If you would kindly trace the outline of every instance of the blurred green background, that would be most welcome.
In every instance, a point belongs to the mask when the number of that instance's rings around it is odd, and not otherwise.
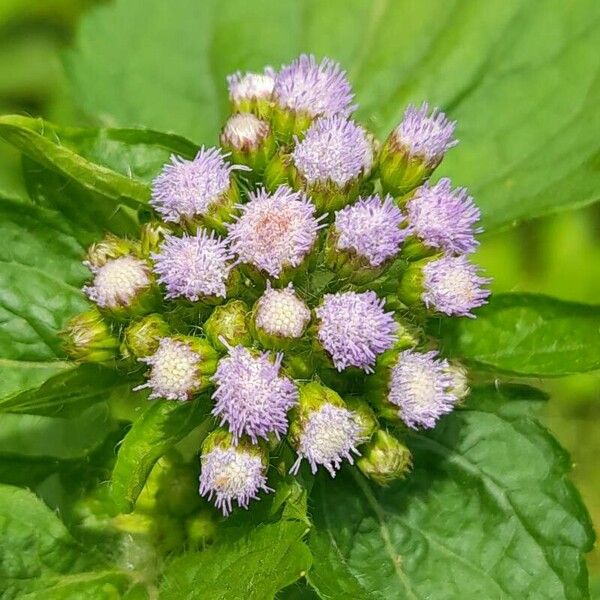
[[[476,258],[494,278],[493,291],[522,291],[546,293],[567,300],[598,303],[600,299],[600,204],[582,210],[565,213],[526,223],[516,228],[482,238],[481,248]],[[84,118],[71,102],[61,64],[61,50],[68,46],[80,15],[98,0],[0,0],[0,113],[18,113],[44,117],[52,121],[71,125],[84,122]],[[600,471],[597,467],[600,454],[600,372],[560,379],[532,382],[552,393],[552,401],[546,409],[545,422],[571,454],[574,466],[572,476],[583,496],[598,531],[600,527]],[[25,192],[20,177],[19,154],[0,141],[0,194],[10,197],[21,197]],[[589,563],[593,596],[600,598],[600,552],[597,547],[589,556]]]

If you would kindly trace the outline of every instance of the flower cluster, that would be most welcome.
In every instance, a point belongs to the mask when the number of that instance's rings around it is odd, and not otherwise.
[[[98,362],[120,360],[140,376],[138,390],[148,390],[149,399],[205,403],[213,427],[200,448],[200,492],[226,514],[276,487],[284,467],[291,476],[323,470],[334,477],[345,461],[382,486],[405,476],[413,461],[401,435],[408,429],[431,428],[469,393],[466,369],[444,356],[426,324],[431,317],[475,317],[474,310],[486,302],[488,281],[469,258],[477,246],[479,211],[467,191],[444,178],[433,184],[429,178],[448,150],[456,146],[455,125],[438,109],[411,105],[384,143],[352,118],[354,97],[345,71],[334,61],[304,55],[278,70],[268,67],[261,73],[236,73],[227,78],[232,113],[220,134],[220,147],[201,147],[194,156],[173,156],[154,180],[150,203],[154,216],[141,227],[139,239],[121,239],[111,235],[90,248],[86,262],[93,276],[84,291],[95,306],[72,321],[65,333],[65,348],[75,360]],[[277,469],[271,468],[269,454],[277,456]]]

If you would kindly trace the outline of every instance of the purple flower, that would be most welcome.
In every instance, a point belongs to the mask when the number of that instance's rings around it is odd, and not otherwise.
[[[132,256],[128,255],[108,260],[101,266],[95,266],[88,262],[84,262],[94,275],[92,284],[83,288],[84,293],[101,308],[114,309],[131,305],[138,293],[151,285],[151,272],[146,262]]]
[[[367,133],[362,127],[340,115],[317,119],[308,129],[302,141],[296,141],[296,145],[291,155],[294,163],[301,176],[310,184],[332,182],[341,187],[365,173],[369,172],[373,163],[373,148]]]
[[[473,227],[480,217],[480,212],[465,188],[451,189],[451,182],[449,178],[444,178],[434,185],[426,184],[417,190],[415,196],[407,203],[407,209],[410,225],[414,232],[428,247],[439,248],[448,253],[455,254],[472,253],[479,243],[475,240],[475,234],[481,233],[482,229]]]
[[[188,400],[199,390],[201,383],[201,378],[198,370],[202,357],[183,341],[165,337],[160,340],[158,348],[153,355],[138,360],[151,366],[148,382],[134,388],[134,391],[146,388],[152,389],[149,399],[162,398],[170,400]]]
[[[429,116],[429,103],[424,102],[419,109],[412,103],[406,108],[402,122],[393,130],[392,137],[395,145],[407,150],[410,155],[422,157],[428,164],[435,166],[440,162],[447,150],[455,146],[459,142],[453,138],[455,126],[455,122],[449,120],[443,112],[435,107]]]
[[[201,457],[200,494],[211,500],[215,497],[215,505],[227,516],[232,510],[232,502],[236,501],[239,506],[247,509],[250,499],[258,499],[258,493],[261,489],[267,492],[274,491],[266,485],[267,480],[263,463],[260,455],[243,449],[234,447],[224,448],[217,446]]]
[[[266,67],[262,73],[242,73],[239,71],[227,77],[227,81],[230,100],[236,105],[245,100],[258,100],[270,98],[274,88],[276,73],[271,67]]]
[[[370,373],[378,355],[391,347],[396,340],[397,325],[391,312],[384,312],[384,301],[378,298],[374,292],[370,291],[362,293],[348,292],[324,295],[322,303],[315,311],[319,321],[318,330],[318,338],[331,357],[338,372],[350,366],[362,368],[365,372]]]
[[[440,417],[452,411],[457,400],[457,396],[452,391],[454,384],[454,378],[449,370],[450,366],[446,360],[437,358],[437,352],[433,351],[420,353],[409,349],[400,353],[396,362],[392,368],[389,386],[388,400],[399,408],[399,416],[407,426],[415,429],[420,427],[427,428],[433,428]]]
[[[270,133],[270,127],[268,123],[258,118],[251,113],[236,113],[229,118],[224,127],[220,137],[221,144],[239,150],[256,150]]]
[[[278,376],[283,356],[277,353],[274,363],[267,352],[255,357],[246,347],[237,346],[230,349],[229,355],[220,360],[215,374],[212,379],[217,385],[213,397],[216,401],[212,414],[221,418],[221,425],[227,423],[236,443],[243,434],[247,434],[255,444],[260,436],[266,440],[272,432],[278,437],[286,433],[288,425],[287,413],[290,408],[297,403],[298,391],[293,382],[286,377]]]
[[[364,441],[361,437],[361,427],[353,412],[343,407],[335,406],[330,403],[324,403],[320,408],[309,413],[305,423],[303,422],[297,445],[298,457],[290,471],[293,475],[298,472],[302,459],[307,459],[310,465],[312,473],[316,473],[318,465],[323,465],[334,478],[344,458],[353,464],[352,452],[359,454],[357,446]]]
[[[484,304],[491,293],[482,287],[492,280],[480,276],[478,267],[469,262],[465,256],[454,257],[446,256],[428,263],[423,268],[424,280],[424,290],[422,298],[427,307],[448,315],[452,315],[473,317],[471,310]]]
[[[207,148],[203,146],[193,160],[188,160],[175,156],[171,156],[171,163],[164,166],[161,172],[154,180],[152,186],[152,196],[150,203],[162,217],[166,221],[179,223],[183,219],[207,214],[212,205],[216,204],[228,190],[230,186],[230,177],[232,170],[244,167],[228,164],[225,160],[225,156],[219,148]]]
[[[355,107],[351,104],[353,95],[350,84],[345,73],[337,63],[327,58],[318,63],[313,55],[307,55],[303,54],[289,65],[283,66],[276,78],[273,93],[274,100],[282,107],[296,112],[305,113],[313,117],[321,115],[330,116],[337,114],[348,116]]]
[[[280,186],[272,195],[262,189],[248,195],[249,202],[239,207],[242,213],[233,224],[228,225],[229,233],[228,239],[232,250],[238,257],[240,263],[248,263],[276,278],[280,275],[284,267],[295,267],[300,264],[315,242],[320,225],[319,218],[314,218],[315,208],[303,193],[294,191],[286,186]]]
[[[204,230],[199,230],[195,235],[171,236],[167,237],[160,248],[160,252],[152,255],[155,273],[159,276],[159,281],[165,285],[167,290],[166,298],[173,298],[184,297],[192,301],[196,301],[204,297],[217,296],[226,297],[226,282],[232,266],[230,262],[233,257],[229,250],[225,241],[216,236],[214,232],[208,233]]]
[[[402,243],[410,232],[408,228],[402,228],[405,218],[400,210],[394,203],[392,197],[388,195],[382,200],[380,196],[375,195],[365,198],[360,198],[354,205],[348,206],[336,213],[335,218],[335,231],[337,235],[337,250],[351,250],[361,257],[366,258],[373,267],[378,266],[398,253]]]
[[[273,289],[268,281],[266,290],[257,303],[255,318],[256,326],[268,334],[288,338],[300,338],[311,317],[310,311],[304,302],[297,296],[291,283],[285,289]]]

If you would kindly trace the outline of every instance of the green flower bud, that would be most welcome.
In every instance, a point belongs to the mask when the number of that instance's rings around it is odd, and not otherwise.
[[[394,437],[383,430],[377,430],[370,441],[361,450],[362,455],[357,461],[357,466],[365,476],[380,485],[385,486],[397,479],[403,479],[410,470],[412,465],[412,457],[408,448]]]
[[[133,322],[126,327],[124,331],[123,342],[120,350],[125,357],[131,355],[136,358],[140,358],[148,356],[155,353],[158,348],[160,339],[169,335],[169,328],[166,322],[157,314],[151,314],[143,318]]]
[[[109,361],[115,357],[119,344],[118,338],[112,334],[109,326],[104,320],[101,314],[95,307],[85,312],[72,318],[67,325],[65,329],[61,334],[63,338],[63,347],[67,355],[74,360],[80,362],[95,362],[99,363]]]
[[[452,376],[454,383],[451,391],[457,399],[457,403],[462,402],[468,395],[470,391],[468,376],[468,371],[463,365],[456,361],[449,361],[450,365],[446,371]]]
[[[140,252],[143,257],[147,257],[151,254],[158,251],[160,246],[166,235],[172,234],[173,232],[171,228],[164,223],[152,221],[144,224],[141,228]]]
[[[272,192],[276,190],[280,185],[289,184],[293,175],[293,170],[290,164],[290,157],[282,151],[280,151],[275,154],[267,164],[264,171],[263,179],[265,187]]]
[[[203,326],[204,331],[208,339],[215,348],[221,352],[226,352],[227,348],[222,341],[221,337],[231,346],[243,345],[244,346],[250,346],[252,342],[252,338],[248,326],[249,310],[247,305],[242,300],[235,300],[215,308],[212,313]]]
[[[366,440],[370,438],[376,430],[378,426],[377,417],[367,402],[361,398],[353,397],[348,397],[345,401],[347,407],[354,412],[361,427],[360,437]]]
[[[86,256],[85,264],[91,269],[103,267],[109,260],[125,256],[132,255],[136,256],[140,254],[140,249],[139,242],[115,236],[114,234],[109,233],[100,241],[92,244],[88,249]]]

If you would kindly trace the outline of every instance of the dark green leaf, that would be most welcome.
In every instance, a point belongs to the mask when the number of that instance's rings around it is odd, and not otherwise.
[[[201,424],[207,413],[207,404],[201,399],[191,402],[181,403],[164,400],[152,401],[140,418],[136,420],[124,439],[119,451],[112,478],[113,497],[120,510],[124,512],[131,512],[156,461],[197,426]]]
[[[407,103],[427,99],[447,110],[458,122],[459,147],[451,152],[441,169],[459,184],[470,186],[482,209],[487,230],[552,211],[588,204],[599,198],[600,114],[595,109],[600,92],[600,4],[594,0],[565,3],[559,0],[495,2],[423,0],[417,7],[409,0],[391,2],[332,0],[230,2],[175,0],[166,5],[160,0],[121,0],[96,10],[84,19],[75,49],[67,57],[67,69],[78,100],[87,111],[109,124],[147,126],[179,133],[212,145],[226,115],[225,75],[239,69],[258,69],[268,62],[276,66],[305,50],[339,59],[349,71],[361,107],[358,114],[383,138],[399,120]]]
[[[505,294],[493,296],[489,304],[477,311],[477,319],[446,319],[441,324],[445,352],[470,362],[477,366],[513,374],[529,376],[558,376],[600,369],[600,307],[562,301],[549,297],[530,294]]]
[[[88,572],[72,575],[66,575],[58,577],[48,577],[36,582],[42,588],[20,596],[19,600],[116,600],[122,597],[121,593],[126,591],[131,583],[131,578],[123,571],[100,571],[98,572]]]
[[[323,598],[389,599],[426,598],[433,600],[464,598],[484,598],[488,599],[559,598],[578,600],[589,598],[584,553],[590,550],[594,540],[590,520],[575,489],[565,476],[571,466],[568,455],[534,417],[533,410],[545,397],[524,386],[489,387],[477,388],[463,410],[458,410],[445,418],[429,433],[411,432],[407,439],[414,456],[414,472],[405,480],[386,489],[373,486],[353,469],[334,480],[322,476],[312,495],[314,528],[309,540],[315,563],[308,579]]]
[[[202,552],[189,553],[173,561],[164,571],[164,579],[160,594],[161,600],[237,600],[241,598],[248,600],[268,600],[273,598],[277,592],[303,576],[311,562],[310,552],[302,540],[308,529],[306,524],[300,521],[283,519],[275,523],[259,525],[250,530],[246,528],[232,529],[225,534],[216,545]]]

